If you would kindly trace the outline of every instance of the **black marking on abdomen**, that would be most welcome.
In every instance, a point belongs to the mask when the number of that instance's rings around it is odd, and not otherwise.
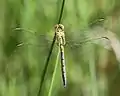
[[[64,49],[63,45],[60,45],[61,57],[61,65],[62,77],[64,87],[66,87],[67,83],[66,76],[66,71],[65,62],[64,53]]]

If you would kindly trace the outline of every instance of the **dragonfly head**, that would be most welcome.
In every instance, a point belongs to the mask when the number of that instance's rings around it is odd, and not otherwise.
[[[55,30],[58,31],[64,31],[64,26],[61,24],[56,24],[55,26]]]

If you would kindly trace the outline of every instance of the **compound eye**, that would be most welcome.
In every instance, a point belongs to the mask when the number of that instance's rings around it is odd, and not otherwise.
[[[59,24],[59,28],[62,30],[64,30],[64,26],[61,24]]]
[[[60,26],[57,24],[53,27],[56,29]]]

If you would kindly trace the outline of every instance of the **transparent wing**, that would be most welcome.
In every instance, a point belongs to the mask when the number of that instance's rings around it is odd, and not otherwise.
[[[105,48],[110,49],[110,46],[108,38],[107,40],[105,33],[106,35],[107,30],[106,30],[103,28],[99,26],[95,26],[97,27],[90,28],[86,30],[81,30],[73,31],[65,30],[66,37],[65,35],[66,41],[66,46],[69,47],[67,46],[72,47],[79,47],[83,45],[83,44],[92,43],[97,44],[104,47]],[[20,33],[25,35],[22,35],[25,37],[23,38],[22,38],[20,42],[17,46],[19,47],[25,45],[23,46],[27,45],[30,46],[43,47],[45,46],[46,47],[50,46],[51,42],[52,44],[52,39],[54,34],[54,32],[52,32],[53,35],[49,34],[51,35],[42,34],[42,35],[37,34],[37,32],[34,32],[30,30],[26,30],[21,28],[17,28],[13,31],[18,32],[22,32]]]

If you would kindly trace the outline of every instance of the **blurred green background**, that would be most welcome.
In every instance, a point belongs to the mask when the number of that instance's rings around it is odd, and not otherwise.
[[[54,33],[54,26],[58,21],[58,17],[59,17],[62,0],[0,0],[0,96],[36,96],[40,85],[41,76],[47,57],[50,47],[51,41],[53,37]],[[51,96],[120,96],[120,84],[119,63],[116,59],[116,57],[113,51],[109,50],[98,44],[93,44],[89,43],[83,44],[79,46],[75,46],[71,43],[65,46],[65,54],[67,73],[67,88],[63,88],[62,83],[61,74],[60,63],[59,63],[56,74],[52,92]],[[62,23],[65,27],[65,31],[67,40],[68,41],[80,42],[80,40],[84,40],[84,30],[87,30],[87,34],[93,31],[88,31],[94,26],[101,26],[108,29],[117,34],[118,38],[120,37],[120,24],[119,19],[120,15],[120,4],[119,0],[66,0],[63,14]],[[56,59],[58,48],[55,43],[54,50],[52,54],[44,82],[42,90],[42,96],[48,96],[48,93],[50,86],[51,81]],[[23,28],[23,30],[15,30],[15,28]],[[22,46],[18,46],[19,44],[23,44]],[[31,31],[25,31],[24,29],[29,30]]]

